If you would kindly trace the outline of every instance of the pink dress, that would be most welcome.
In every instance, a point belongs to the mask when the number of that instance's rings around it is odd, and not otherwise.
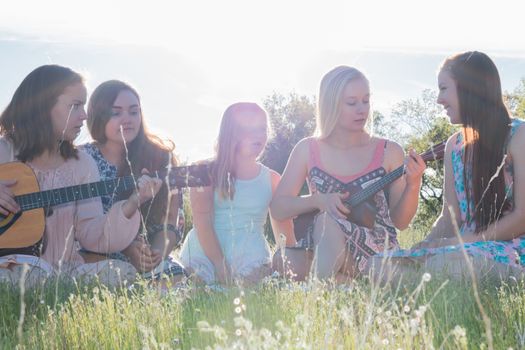
[[[344,219],[336,219],[342,231],[346,234],[347,248],[353,258],[358,269],[361,273],[366,266],[369,257],[388,249],[398,248],[397,233],[390,217],[387,197],[385,191],[381,190],[374,195],[375,206],[378,210],[373,228],[362,227]],[[319,140],[315,138],[309,138],[310,155],[308,165],[308,184],[311,193],[321,192],[322,193],[345,192],[349,184],[364,188],[386,175],[386,170],[382,167],[387,140],[381,139],[377,144],[373,158],[367,168],[359,173],[348,176],[342,176],[328,173],[321,162],[319,144]]]
[[[46,226],[44,236],[46,241],[45,250],[41,253],[42,265],[47,263],[53,268],[55,273],[65,273],[75,276],[86,274],[97,274],[114,262],[108,261],[100,263],[86,264],[77,250],[79,244],[94,252],[109,253],[123,250],[132,242],[139,228],[140,218],[138,211],[129,219],[125,217],[122,211],[123,201],[115,203],[108,213],[104,215],[100,198],[95,197],[90,199],[63,204],[52,208],[52,212],[46,218]],[[79,150],[77,159],[71,158],[56,169],[48,170],[39,170],[29,162],[28,164],[34,171],[42,191],[50,189],[99,181],[98,169],[92,157]],[[0,267],[16,265],[16,256],[2,256],[0,260]],[[0,138],[0,153],[5,153],[5,146],[6,140]],[[120,269],[124,269],[133,272],[131,265],[125,266],[118,263]],[[1,154],[0,159],[5,160],[7,155]],[[39,262],[35,261],[34,265],[38,266]]]

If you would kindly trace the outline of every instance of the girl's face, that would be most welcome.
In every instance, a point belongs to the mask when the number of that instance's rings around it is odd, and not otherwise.
[[[142,118],[140,106],[137,96],[128,90],[124,90],[119,93],[112,106],[112,115],[105,127],[105,135],[108,141],[122,144],[131,142],[136,138],[140,129]]]
[[[72,142],[79,134],[84,121],[87,117],[85,110],[85,105],[87,96],[87,92],[84,84],[79,82],[75,84],[68,86],[58,98],[56,103],[50,111],[51,120],[53,127],[53,131],[55,138],[59,141],[68,141]]]
[[[252,115],[235,116],[238,130],[238,136],[236,148],[236,152],[240,155],[248,157],[251,156],[255,157],[259,156],[264,149],[268,138],[267,118],[265,113],[261,111],[244,112]]]
[[[338,120],[338,127],[348,131],[363,131],[370,112],[370,92],[368,84],[365,80],[358,78],[350,81],[344,89],[340,101],[339,108],[340,112]]]
[[[460,124],[461,122],[460,112],[459,105],[459,101],[456,84],[449,71],[447,70],[441,70],[438,76],[438,84],[439,92],[437,100],[437,103],[441,105],[446,109],[446,113],[449,117],[452,124]]]

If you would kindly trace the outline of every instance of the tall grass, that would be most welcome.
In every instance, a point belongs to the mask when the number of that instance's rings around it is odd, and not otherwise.
[[[425,279],[399,286],[388,286],[381,289],[373,287],[364,279],[344,288],[318,282],[307,284],[290,283],[271,278],[256,288],[246,289],[239,287],[220,289],[189,286],[161,293],[156,289],[140,284],[133,289],[109,290],[100,286],[80,286],[60,281],[58,292],[46,286],[26,292],[24,298],[26,313],[21,336],[17,336],[17,328],[20,315],[21,303],[19,290],[1,286],[0,323],[1,348],[6,349],[188,349],[194,348],[353,349],[451,349],[482,348],[487,346],[485,328],[469,284],[448,282],[426,275]],[[494,348],[525,349],[525,285],[522,281],[497,287],[488,283],[481,286],[481,300],[492,321]]]

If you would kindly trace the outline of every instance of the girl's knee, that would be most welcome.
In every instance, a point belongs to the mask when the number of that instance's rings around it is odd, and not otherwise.
[[[326,240],[330,242],[336,242],[340,245],[343,245],[346,239],[346,234],[342,230],[340,226],[336,220],[332,217],[326,213],[320,213],[317,218],[314,227],[313,237],[316,244],[322,240]]]

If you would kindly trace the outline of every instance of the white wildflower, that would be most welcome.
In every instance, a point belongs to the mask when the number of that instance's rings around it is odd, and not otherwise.
[[[431,274],[427,272],[423,274],[422,278],[423,282],[429,282],[431,279]]]
[[[462,338],[466,337],[466,333],[465,329],[458,325],[457,324],[453,330],[453,332],[454,336],[458,338]]]

